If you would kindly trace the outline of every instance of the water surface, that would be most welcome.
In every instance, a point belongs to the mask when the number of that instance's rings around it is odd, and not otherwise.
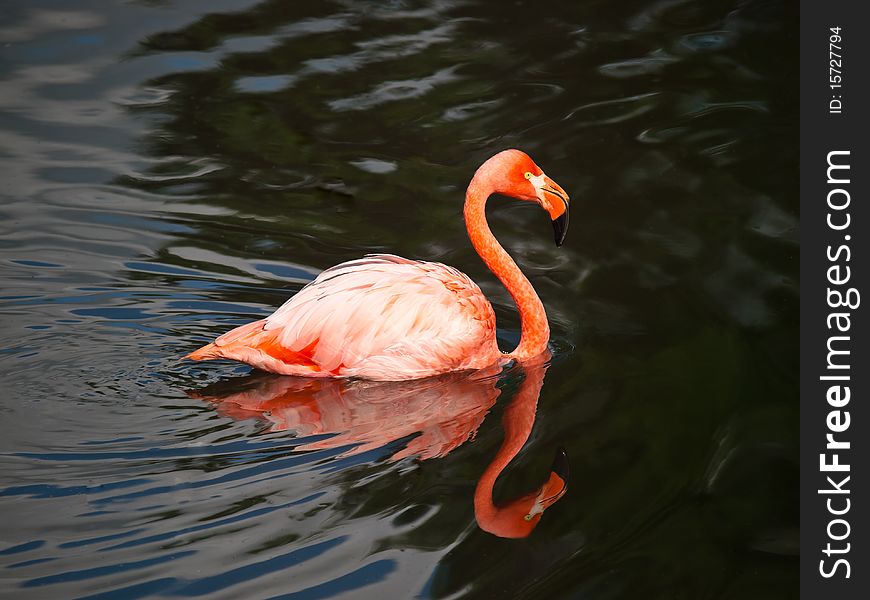
[[[14,598],[192,596],[223,598],[793,598],[797,593],[797,107],[797,7],[781,1],[511,2],[456,1],[363,3],[211,0],[103,2],[7,2],[0,28],[0,295],[0,412],[0,594]],[[517,343],[520,326],[509,297],[470,248],[460,214],[465,185],[481,161],[504,147],[522,147],[573,196],[571,227],[565,246],[555,249],[547,217],[533,206],[494,198],[488,214],[494,231],[536,286],[550,316],[554,357],[540,391],[531,437],[494,487],[499,502],[539,487],[559,446],[570,456],[570,489],[524,540],[504,540],[477,527],[472,500],[478,479],[500,449],[511,409],[530,377],[517,367],[475,382],[451,380],[422,389],[319,388],[302,394],[308,405],[274,403],[297,389],[233,363],[183,363],[179,357],[237,324],[264,317],[326,267],[374,251],[452,264],[476,279],[495,306],[503,350]]]

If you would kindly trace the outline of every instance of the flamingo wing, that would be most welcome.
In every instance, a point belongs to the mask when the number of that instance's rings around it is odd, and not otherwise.
[[[495,334],[495,317],[492,307],[476,284],[460,271],[440,263],[414,261],[391,255],[369,255],[361,259],[347,262],[326,270],[266,319],[236,328],[189,356],[195,359],[224,357],[242,361],[260,368],[281,374],[395,380],[418,378],[456,370],[484,368],[500,360]]]

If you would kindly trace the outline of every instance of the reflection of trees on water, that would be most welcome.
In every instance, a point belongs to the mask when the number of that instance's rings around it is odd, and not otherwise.
[[[207,16],[182,30],[150,37],[141,44],[142,54],[163,56],[182,65],[193,61],[192,68],[154,78],[148,85],[161,91],[159,103],[138,108],[161,119],[147,140],[148,152],[161,158],[150,177],[130,180],[129,184],[172,191],[192,189],[218,203],[260,215],[289,214],[295,230],[313,235],[336,233],[359,243],[379,242],[394,247],[413,230],[449,223],[456,227],[462,191],[438,192],[454,176],[471,178],[468,169],[450,171],[438,165],[457,163],[456,141],[462,131],[448,122],[434,130],[427,127],[451,98],[469,96],[471,82],[449,75],[444,67],[459,63],[459,56],[451,52],[457,27],[446,22],[449,3],[411,12],[325,3],[317,7],[295,3],[266,2],[240,13]],[[404,218],[420,221],[400,236],[393,224],[339,218],[335,224],[324,224],[324,205],[344,213],[353,209],[354,198],[374,206],[420,204],[426,211],[406,210]],[[366,110],[353,98],[367,97]],[[398,169],[395,157],[402,157],[402,169]]]
[[[796,161],[795,152],[768,152],[772,138],[796,149],[787,127],[798,106],[781,91],[793,75],[769,49],[770,38],[783,32],[765,21],[777,9],[745,4],[733,10],[703,9],[692,2],[629,3],[609,11],[554,2],[542,12],[547,31],[510,25],[526,22],[528,5],[505,5],[496,14],[478,3],[394,3],[380,8],[349,3],[262,2],[242,11],[207,15],[183,28],[142,39],[136,57],[167,62],[171,71],[147,82],[155,99],[130,108],[155,120],[145,148],[158,159],[149,172],[126,178],[126,184],[168,194],[186,194],[233,209],[216,223],[197,235],[195,244],[278,260],[310,256],[310,265],[321,268],[371,249],[462,264],[492,294],[499,294],[468,246],[459,214],[464,186],[480,161],[504,146],[520,144],[568,182],[582,216],[565,249],[558,255],[549,248],[541,215],[502,204],[491,212],[497,234],[520,260],[555,279],[549,305],[559,310],[560,287],[578,293],[597,286],[606,294],[623,280],[657,295],[691,287],[742,326],[763,326],[780,317],[772,305],[793,293],[794,264],[782,258],[782,246],[795,243],[796,214],[779,182]],[[587,321],[614,316],[592,303]],[[624,314],[644,310],[623,298]]]

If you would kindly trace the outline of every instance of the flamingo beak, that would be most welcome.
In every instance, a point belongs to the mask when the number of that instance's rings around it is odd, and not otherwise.
[[[555,242],[557,246],[562,246],[567,233],[569,222],[569,198],[566,192],[554,181],[547,176],[543,176],[543,184],[539,189],[547,200],[549,206],[547,210],[551,217],[553,225]]]
[[[552,221],[554,230],[554,239],[557,247],[560,247],[563,243],[566,236],[569,222],[569,214],[566,206],[565,212],[554,220]]]

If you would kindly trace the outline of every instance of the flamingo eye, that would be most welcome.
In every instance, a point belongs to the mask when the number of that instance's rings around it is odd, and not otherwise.
[[[532,176],[532,173],[528,171],[527,170],[524,174],[524,177],[528,180],[530,180]]]
[[[532,517],[532,515],[531,514],[527,514],[523,517],[525,521],[530,521]]]

